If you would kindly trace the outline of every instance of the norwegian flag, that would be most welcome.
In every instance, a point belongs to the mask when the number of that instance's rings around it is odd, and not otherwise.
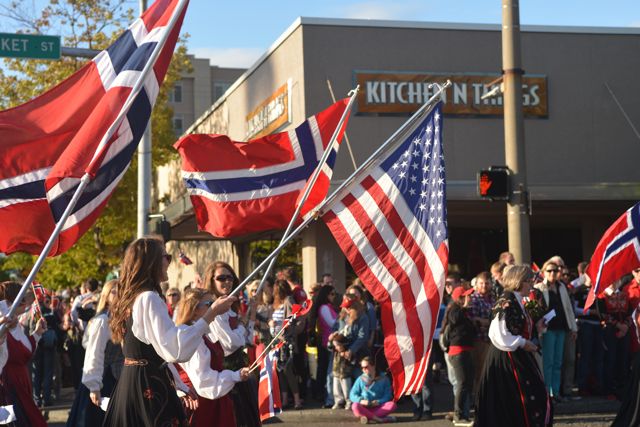
[[[337,102],[322,112],[311,117],[294,130],[270,135],[247,142],[235,142],[225,135],[194,134],[183,137],[173,146],[179,151],[182,158],[182,176],[193,205],[199,229],[221,238],[229,238],[272,229],[284,229],[289,224],[309,178],[317,166],[333,134],[348,103],[348,98]],[[347,121],[346,119],[328,159],[300,213],[301,218],[324,199],[328,190],[338,149]]]
[[[592,287],[585,303],[584,309],[585,313],[593,303],[597,295],[609,285],[634,269],[640,267],[640,203],[637,203],[616,220],[603,235],[592,256],[586,272],[592,282]]]
[[[43,285],[37,282],[33,282],[33,288],[36,300],[39,301],[43,301],[47,295],[47,292]]]
[[[180,251],[179,254],[179,261],[184,265],[192,265],[193,263],[192,261],[184,252]]]
[[[279,382],[277,372],[277,350],[268,352],[260,363],[260,375],[258,397],[259,412],[261,421],[265,420],[278,415],[281,411],[281,406]]]
[[[188,0],[158,0],[115,41],[115,42],[67,79],[47,92],[27,103],[0,113],[0,252],[22,251],[36,254],[41,251],[68,204],[83,175],[87,172],[92,178],[64,226],[56,244],[49,255],[58,255],[69,249],[96,220],[128,167],[133,154],[149,120],[151,112],[171,59],[185,12]],[[138,93],[133,92],[136,86],[142,88]]]
[[[360,279],[380,304],[385,353],[393,379],[395,399],[421,391],[428,366],[428,360],[446,276],[448,259],[448,248],[444,159],[441,136],[442,128],[441,101],[424,117],[393,141],[393,147],[357,176],[353,184],[347,186],[339,193],[334,202],[330,201],[323,218]]]

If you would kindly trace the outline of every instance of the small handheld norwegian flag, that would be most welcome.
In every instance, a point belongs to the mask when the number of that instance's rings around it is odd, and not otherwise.
[[[189,257],[181,250],[180,249],[179,256],[179,260],[182,264],[187,265],[192,265],[193,263]]]

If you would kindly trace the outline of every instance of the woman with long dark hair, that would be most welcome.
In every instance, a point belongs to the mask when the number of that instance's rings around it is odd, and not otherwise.
[[[318,361],[316,380],[322,390],[324,387],[326,392],[325,405],[327,406],[332,403],[329,397],[333,393],[327,386],[329,383],[328,374],[331,352],[328,348],[328,338],[332,331],[335,322],[337,318],[337,314],[332,305],[336,295],[336,291],[332,285],[323,285],[315,296],[311,311],[310,322],[312,327],[317,335]]]
[[[546,427],[552,425],[551,405],[542,374],[534,355],[538,348],[531,340],[534,335],[534,327],[540,329],[544,326],[540,320],[535,326],[531,317],[525,308],[523,298],[528,295],[533,285],[534,274],[527,265],[515,265],[506,268],[502,277],[503,293],[494,307],[489,332],[491,346],[488,350],[476,398],[475,427],[510,427],[515,426]]]
[[[77,391],[71,411],[66,425],[70,427],[85,426],[96,426],[102,424],[105,412],[100,408],[102,397],[110,397],[112,393],[123,366],[124,359],[121,347],[111,342],[111,333],[109,327],[109,307],[113,306],[117,298],[118,286],[118,280],[110,280],[103,286],[96,310],[96,316],[89,321],[83,340],[86,349],[83,369],[82,382]]]
[[[224,351],[219,342],[213,343],[205,334],[193,357],[188,361],[180,364],[180,375],[183,381],[193,387],[198,395],[198,404],[197,408],[190,417],[190,426],[195,427],[213,426],[220,427],[235,427],[237,423],[233,402],[229,394],[237,382],[248,380],[249,374],[248,368],[243,368],[239,371],[223,370]],[[181,300],[178,313],[177,324],[193,324],[202,316],[213,302],[213,297],[206,289],[186,289]]]
[[[208,337],[215,343],[219,343],[224,352],[225,359],[224,368],[235,371],[242,369],[248,365],[248,357],[244,350],[253,334],[256,313],[255,306],[256,302],[252,301],[249,307],[250,318],[242,319],[239,314],[240,304],[235,302],[228,310],[223,313],[211,324]],[[261,426],[258,410],[257,393],[257,383],[252,376],[248,381],[237,383],[230,394],[234,404],[237,426],[242,427]],[[215,261],[207,266],[205,270],[205,284],[209,292],[215,300],[229,295],[239,284],[239,279],[232,267],[228,263],[221,261]]]
[[[112,340],[116,343],[121,343],[125,360],[123,369],[105,415],[104,426],[129,426],[186,425],[186,417],[174,386],[174,379],[167,363],[188,361],[194,354],[209,326],[216,316],[228,310],[236,298],[219,298],[198,321],[191,325],[176,326],[169,316],[165,302],[161,296],[160,282],[167,280],[167,270],[172,257],[166,253],[163,242],[154,238],[139,238],[127,247],[122,265],[119,292],[119,298],[113,308],[110,321]]]

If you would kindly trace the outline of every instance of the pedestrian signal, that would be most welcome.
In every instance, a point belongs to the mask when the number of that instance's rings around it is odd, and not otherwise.
[[[477,175],[477,183],[478,195],[482,198],[494,200],[508,200],[509,196],[509,188],[508,169],[505,167],[492,167],[488,169],[479,171]]]

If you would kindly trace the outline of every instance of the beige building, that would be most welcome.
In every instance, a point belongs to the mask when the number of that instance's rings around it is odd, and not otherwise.
[[[330,80],[338,97],[344,97],[358,82],[363,88],[347,130],[357,163],[362,163],[430,94],[427,83],[451,79],[454,84],[447,93],[443,137],[446,160],[450,261],[467,276],[487,268],[506,247],[506,203],[481,201],[476,191],[476,174],[481,168],[504,164],[503,126],[500,97],[484,101],[480,99],[501,72],[501,37],[499,25],[484,25],[299,18],[224,94],[201,114],[187,133],[225,133],[241,141],[262,130],[277,131],[288,129],[331,104],[326,81]],[[539,264],[551,255],[561,254],[570,266],[588,258],[601,235],[611,221],[640,198],[640,188],[636,162],[640,155],[640,105],[636,99],[640,89],[640,28],[529,27],[522,27],[527,174],[531,203],[531,235],[533,260]],[[205,263],[219,257],[229,261],[243,275],[253,268],[249,242],[257,238],[279,239],[280,231],[228,241],[215,242],[205,233],[198,233],[191,206],[179,176],[179,162],[163,167],[163,211],[172,224],[173,241],[170,247],[184,249],[202,270]],[[350,268],[324,224],[316,223],[301,235],[303,280],[308,287],[325,272],[332,272],[339,283],[343,283]],[[333,178],[334,185],[345,179],[354,169],[344,146],[337,160]],[[280,116],[261,121],[254,117],[278,99],[287,99]],[[170,273],[173,281],[183,284],[193,279],[195,268],[174,265]]]

